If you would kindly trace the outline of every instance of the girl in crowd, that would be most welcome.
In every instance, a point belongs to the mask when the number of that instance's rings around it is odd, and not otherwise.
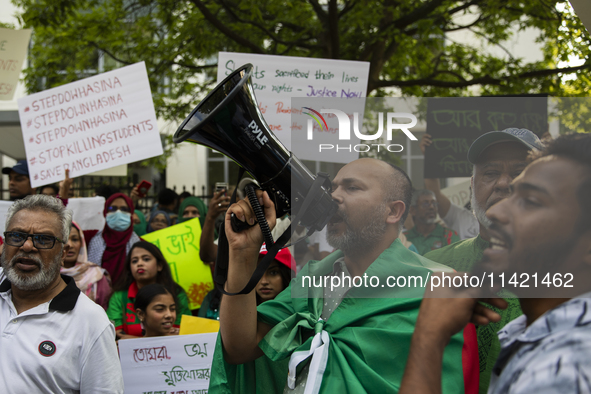
[[[292,269],[295,274],[296,263],[288,249],[284,248],[279,251],[267,269],[255,288],[257,304],[273,299],[289,285],[291,279]],[[207,294],[202,303],[197,316],[201,317],[219,320],[219,308],[222,294],[216,287],[212,291]],[[263,244],[259,256],[259,262],[267,252],[266,245]]]
[[[177,222],[181,223],[196,217],[199,218],[202,230],[207,212],[207,207],[203,201],[197,197],[191,196],[184,199],[180,206],[178,216]]]
[[[76,222],[72,222],[72,226],[67,244],[71,247],[65,258],[60,273],[74,278],[76,284],[79,289],[92,300],[106,309],[108,304],[108,299],[111,293],[110,279],[107,272],[97,265],[88,261],[87,254],[87,250],[84,235],[79,226]]]
[[[170,291],[162,284],[155,283],[143,287],[138,291],[134,303],[135,311],[143,327],[144,335],[146,337],[174,335],[178,333],[173,326],[176,319],[176,302]]]
[[[171,226],[172,222],[169,214],[163,211],[156,211],[151,214],[147,227],[147,233],[151,233],[151,232],[163,229]]]
[[[133,217],[134,226],[133,227],[133,231],[140,237],[146,234],[147,230],[147,223],[144,215],[141,211],[136,209],[134,212]]]
[[[88,254],[89,260],[95,262],[108,271],[113,283],[117,283],[124,269],[126,256],[130,250],[132,245],[141,240],[133,231],[131,216],[134,209],[133,203],[129,197],[122,193],[115,193],[106,200],[104,212],[106,219],[106,223],[102,231],[100,231],[90,240],[88,248]]]
[[[169,266],[159,249],[154,245],[145,241],[140,241],[133,245],[127,257],[121,280],[116,284],[115,291],[110,300],[107,312],[109,319],[114,323],[118,339],[134,338],[143,335],[139,319],[135,312],[134,302],[139,290],[148,285],[156,283],[164,285],[177,300],[178,312],[173,326],[178,329],[182,314],[192,315],[188,303],[188,298],[184,290],[173,280]]]

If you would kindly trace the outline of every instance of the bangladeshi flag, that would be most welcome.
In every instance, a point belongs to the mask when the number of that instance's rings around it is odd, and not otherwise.
[[[331,393],[397,393],[401,383],[424,288],[420,287],[353,287],[325,322],[320,319],[324,303],[323,288],[309,286],[307,276],[320,278],[333,272],[333,263],[343,255],[338,250],[321,261],[312,261],[306,265],[286,290],[273,300],[265,302],[258,307],[258,319],[274,327],[259,344],[265,355],[255,361],[240,365],[230,365],[223,360],[222,339],[218,338],[211,372],[210,393],[282,393],[288,381],[288,369],[292,378],[307,369],[307,384],[311,384],[312,392]],[[475,327],[469,324],[463,331],[453,336],[444,353],[442,377],[442,393],[477,393],[479,370]],[[418,276],[426,280],[432,272],[444,271],[451,272],[450,268],[433,262],[406,249],[398,239],[365,271],[369,277],[376,275],[384,285],[388,276]]]

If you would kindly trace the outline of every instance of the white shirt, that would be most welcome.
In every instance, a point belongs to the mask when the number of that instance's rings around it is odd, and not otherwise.
[[[453,203],[452,202],[446,215],[442,218],[447,227],[457,232],[461,240],[476,237],[479,233],[479,223],[474,214],[470,211]]]
[[[63,277],[67,284],[66,288],[52,300],[25,311],[18,315],[12,300],[10,285],[0,268],[0,393],[35,393],[123,393],[123,381],[120,363],[115,342],[115,331],[103,309],[80,292],[71,278]]]

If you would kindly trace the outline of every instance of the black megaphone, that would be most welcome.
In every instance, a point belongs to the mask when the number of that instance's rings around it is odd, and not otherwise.
[[[301,224],[310,230],[321,231],[338,208],[330,194],[330,184],[326,182],[319,183],[316,177],[280,142],[267,125],[259,109],[251,82],[253,70],[252,64],[246,64],[234,71],[219,84],[197,106],[183,122],[173,136],[173,141],[177,143],[188,141],[215,149],[231,159],[253,176],[274,201],[278,218],[290,213]]]

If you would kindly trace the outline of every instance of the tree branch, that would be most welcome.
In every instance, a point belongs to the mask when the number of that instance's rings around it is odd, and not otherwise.
[[[243,35],[238,34],[229,28],[215,16],[211,13],[207,7],[199,0],[190,0],[201,12],[206,19],[217,29],[223,34],[232,40],[241,45],[251,50],[255,53],[261,54],[265,54],[264,49],[246,39]]]
[[[462,88],[482,84],[499,86],[508,81],[515,79],[523,79],[550,76],[565,73],[570,73],[586,69],[591,69],[591,63],[586,63],[580,66],[552,69],[536,70],[522,73],[501,78],[495,78],[488,75],[470,80],[456,81],[458,82],[440,80],[429,77],[420,79],[410,80],[395,80],[391,81],[381,80],[373,83],[370,91],[378,88],[393,87],[428,86],[448,88]],[[443,72],[438,72],[438,74]]]
[[[103,48],[93,41],[89,41],[88,43],[92,46],[108,55],[109,56],[116,61],[126,65],[128,65],[135,63],[131,61],[126,61],[116,56],[111,52],[106,49]]]

